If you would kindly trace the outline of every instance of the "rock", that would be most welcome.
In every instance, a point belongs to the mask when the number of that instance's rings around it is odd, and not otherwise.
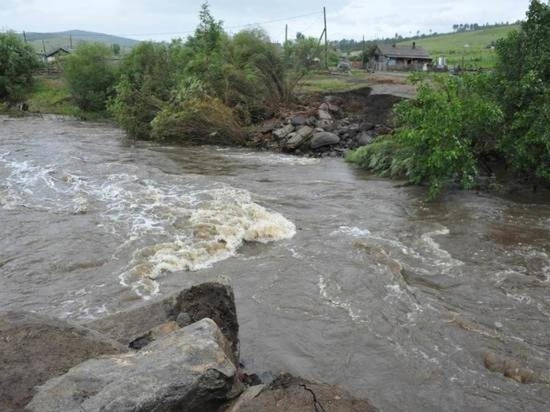
[[[32,313],[20,312],[8,312],[0,314],[0,411],[21,410],[32,397],[34,387],[45,383],[48,379],[61,375],[74,366],[90,358],[106,354],[125,353],[128,349],[117,342],[92,330],[67,322]]]
[[[297,148],[301,145],[312,135],[313,131],[312,127],[307,126],[303,126],[294,133],[291,133],[285,145],[287,149],[293,150]]]
[[[386,135],[391,134],[393,130],[390,128],[386,126],[382,125],[383,126],[376,127],[375,134],[378,135]]]
[[[331,112],[336,113],[340,111],[340,108],[337,106],[329,102],[327,102],[328,110]]]
[[[360,124],[360,129],[364,131],[366,131],[373,130],[375,127],[375,125],[371,123],[367,122]]]
[[[333,145],[339,143],[340,139],[337,135],[329,132],[321,132],[314,134],[310,144],[311,149],[315,150],[322,147],[327,146]]]
[[[189,314],[185,312],[182,312],[177,315],[176,322],[179,327],[184,327],[190,325],[192,322],[192,320]]]
[[[493,352],[490,352],[484,355],[484,363],[486,368],[491,371],[501,373],[506,377],[515,380],[516,382],[526,384],[539,382],[544,380],[539,377],[533,370],[528,367],[521,365],[515,360],[500,356]]]
[[[297,115],[293,117],[292,117],[290,121],[291,124],[296,127],[306,125],[308,122],[308,118],[302,115]]]
[[[274,131],[273,130],[273,134],[276,138],[281,139],[285,138],[286,137],[292,132],[294,131],[294,126],[290,124],[288,124]]]
[[[332,385],[314,383],[287,375],[281,375],[267,387],[259,391],[253,387],[241,396],[245,399],[241,402],[237,401],[230,412],[254,412],[258,411],[285,412],[374,412],[378,410],[366,399],[356,399],[344,390]]]
[[[142,336],[141,336],[130,342],[128,346],[133,349],[138,350],[142,348],[161,337],[169,334],[179,329],[181,327],[174,321],[170,321],[156,327]]]
[[[317,117],[321,120],[332,120],[332,116],[329,112],[327,107],[327,110],[319,109],[317,113]]]
[[[228,408],[226,412],[239,412],[243,406],[251,401],[259,395],[263,391],[266,386],[265,384],[258,384],[260,385],[253,386],[246,389]]]
[[[316,128],[326,129],[331,127],[333,125],[333,121],[331,120],[316,120],[315,123]]]
[[[232,345],[233,351],[233,359],[235,363],[239,357],[238,323],[233,290],[230,285],[214,282],[209,282],[197,285],[170,296],[158,302],[142,304],[136,308],[88,323],[87,326],[100,332],[126,345],[147,334],[159,325],[172,321],[177,321],[179,315],[184,311],[193,323],[207,317],[213,319]]]
[[[73,368],[63,376],[52,379],[42,386],[27,407],[29,411],[43,412],[72,411],[174,411],[178,410],[193,411],[214,411],[223,403],[239,394],[240,386],[236,379],[236,368],[230,359],[232,354],[230,345],[216,324],[211,319],[204,319],[164,337],[148,345],[146,350],[127,354],[107,356],[87,361]]]
[[[362,146],[370,144],[374,141],[374,138],[370,133],[366,132],[362,132],[362,133],[356,136],[355,139],[356,143],[360,146]]]
[[[270,119],[265,121],[259,126],[258,131],[263,134],[271,132],[276,128],[279,121],[278,119]]]

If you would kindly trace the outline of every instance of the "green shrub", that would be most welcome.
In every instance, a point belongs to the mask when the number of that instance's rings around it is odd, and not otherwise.
[[[360,149],[349,156],[350,160],[378,173],[392,176],[405,175],[412,184],[428,183],[430,187],[430,197],[434,197],[450,182],[459,181],[464,188],[471,187],[477,174],[477,162],[479,157],[493,150],[501,125],[502,115],[497,105],[486,97],[490,79],[481,75],[467,75],[463,77],[453,77],[444,75],[427,79],[418,75],[414,80],[418,85],[418,96],[416,100],[408,100],[401,103],[396,107],[395,111],[398,128],[395,135],[369,147]]]
[[[120,69],[120,80],[116,87],[116,96],[110,101],[109,110],[121,126],[126,129],[129,135],[134,138],[146,139],[150,137],[151,129],[151,122],[162,108],[164,103],[170,99],[172,89],[176,84],[172,55],[177,55],[180,47],[176,43],[172,47],[151,42],[142,42],[129,53],[125,58]]]
[[[414,154],[411,148],[402,144],[393,136],[386,136],[379,139],[375,143],[361,147],[357,150],[348,152],[345,159],[349,162],[370,170],[384,177],[401,178],[406,178],[411,175],[414,158]]]
[[[105,111],[108,99],[114,94],[114,86],[116,82],[116,68],[112,60],[112,50],[108,47],[104,45],[96,43],[81,43],[73,54],[65,57],[63,64],[64,74],[72,96],[79,108],[85,111]]]
[[[499,143],[499,148],[503,153],[510,167],[520,174],[529,178],[550,181],[550,6],[537,1],[532,1],[527,15],[527,19],[521,26],[521,30],[510,34],[507,38],[497,42],[497,51],[499,58],[496,68],[496,96],[503,109],[506,122],[505,132]]]
[[[40,65],[36,54],[31,46],[24,43],[19,36],[13,33],[0,33],[0,100],[16,101],[23,98],[32,85],[32,77],[33,73]]]
[[[208,95],[199,81],[195,81],[185,87],[181,87],[174,97],[157,115],[151,123],[152,129],[151,137],[156,140],[175,140],[188,143],[228,144],[243,143],[243,132],[232,110],[218,99]]]

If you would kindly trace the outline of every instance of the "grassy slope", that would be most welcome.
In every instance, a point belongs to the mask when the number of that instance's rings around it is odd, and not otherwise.
[[[56,76],[43,75],[35,77],[35,83],[28,99],[29,111],[37,113],[48,113],[64,115],[77,116],[81,113],[73,102],[68,88],[63,79]]]
[[[463,58],[466,67],[475,67],[490,68],[494,66],[496,56],[494,51],[486,47],[494,41],[504,37],[511,31],[519,29],[519,25],[511,25],[509,26],[496,27],[470,32],[444,34],[429,38],[416,40],[417,45],[423,47],[429,51],[434,59],[440,56],[446,57],[449,65],[462,65]],[[411,44],[410,40],[399,44]]]

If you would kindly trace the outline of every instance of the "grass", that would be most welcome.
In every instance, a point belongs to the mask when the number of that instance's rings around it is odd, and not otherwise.
[[[493,68],[496,61],[496,52],[489,46],[499,39],[506,37],[509,32],[519,29],[519,25],[510,25],[483,29],[469,32],[445,34],[424,39],[420,39],[416,40],[417,45],[424,48],[429,51],[435,61],[439,57],[446,57],[448,65],[453,66],[459,65],[468,68]],[[411,41],[398,43],[404,45],[409,45]]]
[[[39,113],[46,113],[81,117],[81,112],[72,100],[68,87],[62,79],[56,76],[41,76],[35,78],[35,84],[31,93],[27,101],[30,112]]]
[[[330,74],[325,71],[317,71],[310,73],[307,77],[302,80],[297,89],[298,93],[302,94],[325,93],[340,92],[352,90],[368,86],[369,84],[368,73],[359,70],[355,70],[350,74]]]

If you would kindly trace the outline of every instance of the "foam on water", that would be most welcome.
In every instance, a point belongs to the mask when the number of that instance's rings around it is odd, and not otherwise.
[[[244,242],[266,243],[294,237],[296,230],[294,224],[278,213],[270,211],[253,201],[249,192],[218,183],[200,184],[195,182],[175,181],[159,182],[128,173],[117,173],[106,166],[108,175],[87,177],[80,171],[57,170],[53,167],[36,165],[29,162],[9,159],[9,152],[0,156],[0,161],[8,169],[7,186],[7,201],[2,201],[5,208],[23,206],[76,214],[86,214],[93,210],[103,219],[98,225],[122,240],[113,257],[126,256],[130,250],[131,260],[119,276],[121,284],[132,288],[136,293],[145,298],[158,293],[160,287],[157,280],[163,273],[187,270],[196,271],[233,256]]]
[[[294,237],[296,230],[294,224],[278,213],[270,211],[252,201],[249,192],[228,187],[224,187],[200,193],[202,198],[207,197],[189,212],[185,225],[186,229],[184,233],[176,233],[172,242],[160,243],[137,250],[128,269],[120,275],[121,284],[134,288],[135,292],[145,298],[158,293],[160,287],[156,281],[164,272],[195,271],[208,267],[215,263],[235,255],[244,242],[253,242],[266,243]]]
[[[318,164],[321,160],[314,158],[300,157],[281,154],[265,153],[243,152],[244,153],[232,152],[227,153],[224,149],[219,149],[223,156],[229,158],[242,160],[246,162],[257,164],[282,165],[290,165],[305,166]]]

